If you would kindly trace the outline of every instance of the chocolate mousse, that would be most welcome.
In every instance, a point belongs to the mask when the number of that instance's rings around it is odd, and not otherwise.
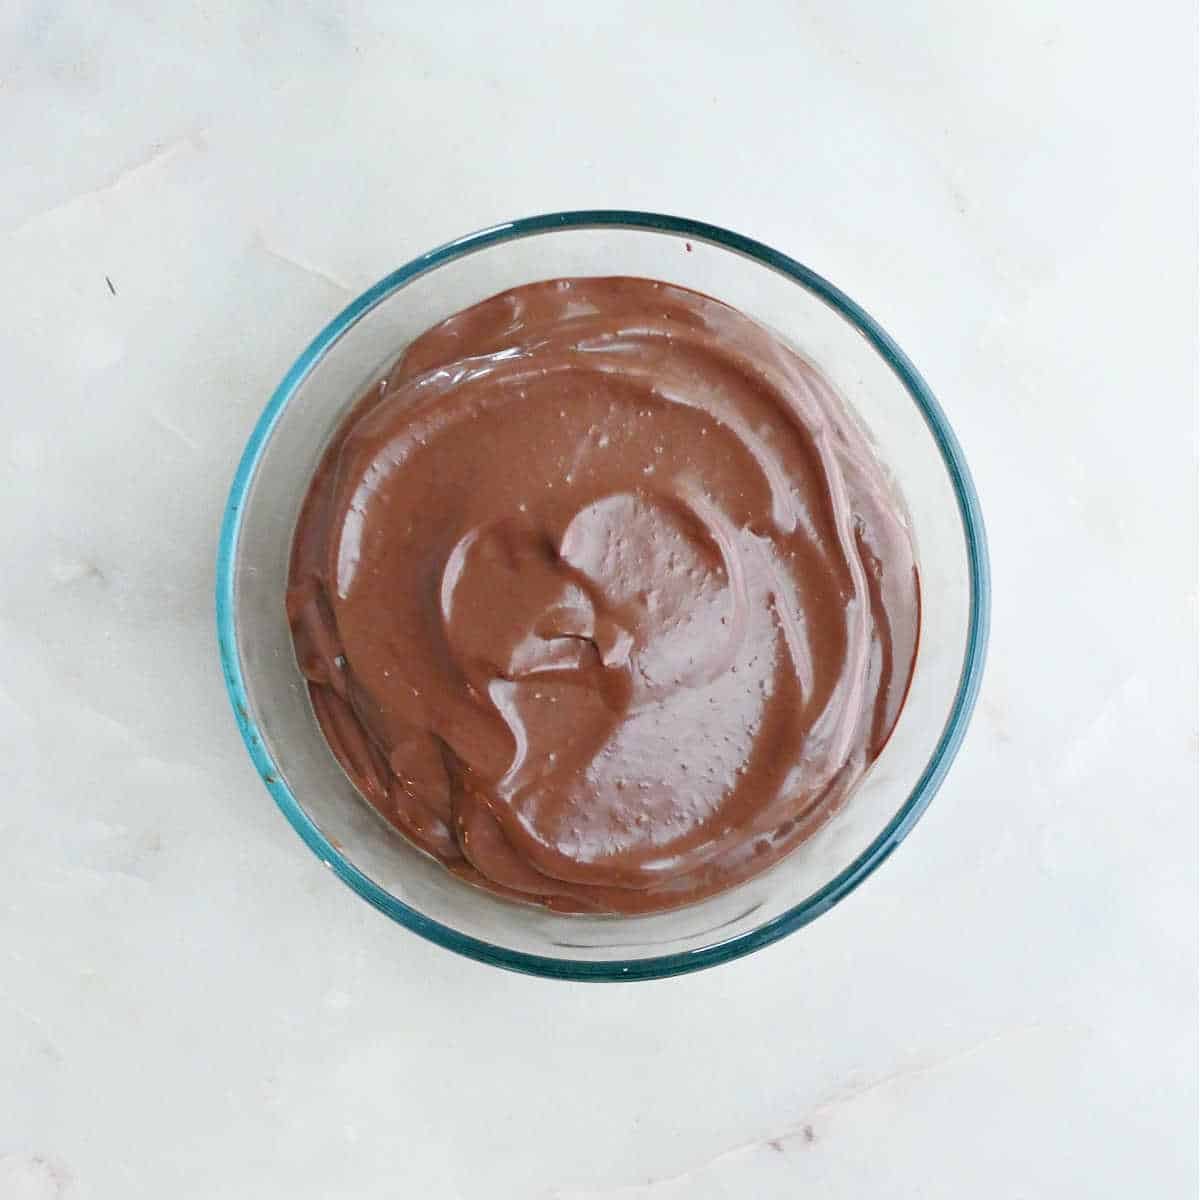
[[[462,878],[505,896],[569,912],[640,914],[686,905],[748,879],[794,849],[842,804],[886,743],[906,697],[917,649],[921,603],[913,543],[904,508],[864,434],[820,371],[769,331],[725,304],[671,284],[622,277],[558,279],[512,289],[445,320],[417,339],[348,414],[324,455],[298,517],[286,606],[317,721],[344,770],[369,802],[413,843]]]

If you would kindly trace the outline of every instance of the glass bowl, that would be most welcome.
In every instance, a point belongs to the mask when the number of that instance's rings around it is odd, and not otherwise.
[[[458,953],[502,967],[539,975],[582,980],[647,979],[691,971],[738,957],[794,931],[828,910],[874,871],[911,830],[945,776],[965,733],[982,675],[989,609],[988,563],[979,504],[958,443],[930,390],[896,343],[858,304],[800,262],[749,238],[690,219],[636,212],[584,211],[528,217],[473,233],[430,251],[388,275],[345,308],[301,354],[265,407],[237,469],[223,522],[217,566],[217,624],[223,669],[236,717],[252,760],[285,816],[313,851],[364,899],[408,929]],[[922,632],[911,692],[893,736],[867,776],[839,813],[781,863],[730,891],[680,910],[641,917],[567,916],[497,898],[458,879],[411,846],[358,795],[337,764],[316,723],[295,658],[284,603],[287,562],[299,505],[327,440],[346,410],[420,332],[451,314],[507,288],[545,278],[598,274],[646,276],[691,288],[731,304],[775,330],[816,363],[860,415],[910,507],[922,580]]]

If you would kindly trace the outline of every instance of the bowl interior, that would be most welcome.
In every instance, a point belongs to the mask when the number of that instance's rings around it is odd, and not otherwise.
[[[986,559],[977,503],[957,444],[932,396],[906,359],[867,315],[823,280],[776,252],[725,231],[679,219],[627,213],[583,213],[531,218],[463,238],[403,267],[359,298],[324,331],[290,371],[261,418],[234,481],[218,563],[218,622],[225,673],[243,735],[268,788],[307,843],[361,894],[403,924],[455,950],[516,969],[577,978],[643,978],[692,969],[745,952],[813,919],[858,883],[906,833],[936,788],[961,738],[978,685],[986,626]],[[859,416],[911,510],[922,581],[922,636],[910,696],[892,738],[858,790],[821,830],[775,868],[723,894],[679,911],[634,918],[567,916],[504,901],[464,884],[408,844],[357,793],[338,767],[315,722],[294,656],[283,604],[290,541],[301,501],[326,442],[347,408],[417,334],[447,316],[506,288],[552,276],[642,275],[693,288],[733,305],[776,331],[820,367]]]

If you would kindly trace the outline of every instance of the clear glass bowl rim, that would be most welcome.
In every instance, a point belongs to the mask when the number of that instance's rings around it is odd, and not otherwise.
[[[224,513],[217,556],[216,607],[218,640],[223,673],[237,723],[253,763],[285,817],[312,851],[362,898],[406,928],[443,947],[473,959],[526,974],[570,980],[640,980],[673,976],[734,960],[794,932],[833,907],[878,868],[914,827],[942,782],[964,738],[982,679],[990,617],[990,574],[985,531],[977,495],[960,446],[936,398],[910,360],[878,322],[836,286],[800,262],[760,242],[711,224],[677,216],[625,210],[582,210],[536,215],[501,223],[450,241],[399,267],[356,298],[321,331],[290,368],[260,416],[240,459]],[[805,899],[760,927],[715,945],[660,956],[598,962],[537,955],[493,945],[426,917],[365,876],[334,847],[297,801],[252,719],[238,646],[235,595],[236,554],[244,504],[265,447],[288,402],[332,346],[363,317],[411,281],[441,265],[496,244],[548,232],[589,229],[620,229],[669,234],[712,244],[759,263],[803,286],[857,328],[892,369],[922,414],[950,476],[963,526],[970,587],[966,649],[958,685],[946,724],[930,758],[909,796],[869,846],[846,868]]]

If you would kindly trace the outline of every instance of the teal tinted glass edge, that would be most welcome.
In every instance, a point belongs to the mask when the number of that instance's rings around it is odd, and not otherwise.
[[[888,334],[859,304],[810,268],[760,242],[711,224],[675,216],[623,210],[584,210],[539,215],[506,222],[464,236],[425,253],[386,276],[353,301],[318,334],[285,375],[256,424],[236,470],[223,518],[217,557],[216,594],[217,633],[223,673],[237,723],[253,763],[283,814],[313,852],[368,903],[420,936],[467,957],[526,974],[571,980],[643,980],[682,974],[736,959],[796,931],[830,909],[875,871],[909,833],[934,796],[962,743],[982,680],[990,620],[990,571],[984,525],[976,491],[961,449],[936,398],[910,360]],[[543,956],[502,948],[458,932],[421,914],[387,892],[343,857],[299,805],[264,744],[249,709],[235,629],[234,567],[244,504],[261,455],[287,402],[331,346],[364,316],[407,283],[442,264],[501,242],[560,229],[622,228],[671,234],[711,243],[751,259],[801,284],[853,324],[881,355],[917,405],[939,449],[954,488],[966,542],[970,587],[967,642],[958,688],[945,725],[930,760],[904,804],[861,855],[815,893],[760,928],[711,946],[649,958],[598,962]]]

